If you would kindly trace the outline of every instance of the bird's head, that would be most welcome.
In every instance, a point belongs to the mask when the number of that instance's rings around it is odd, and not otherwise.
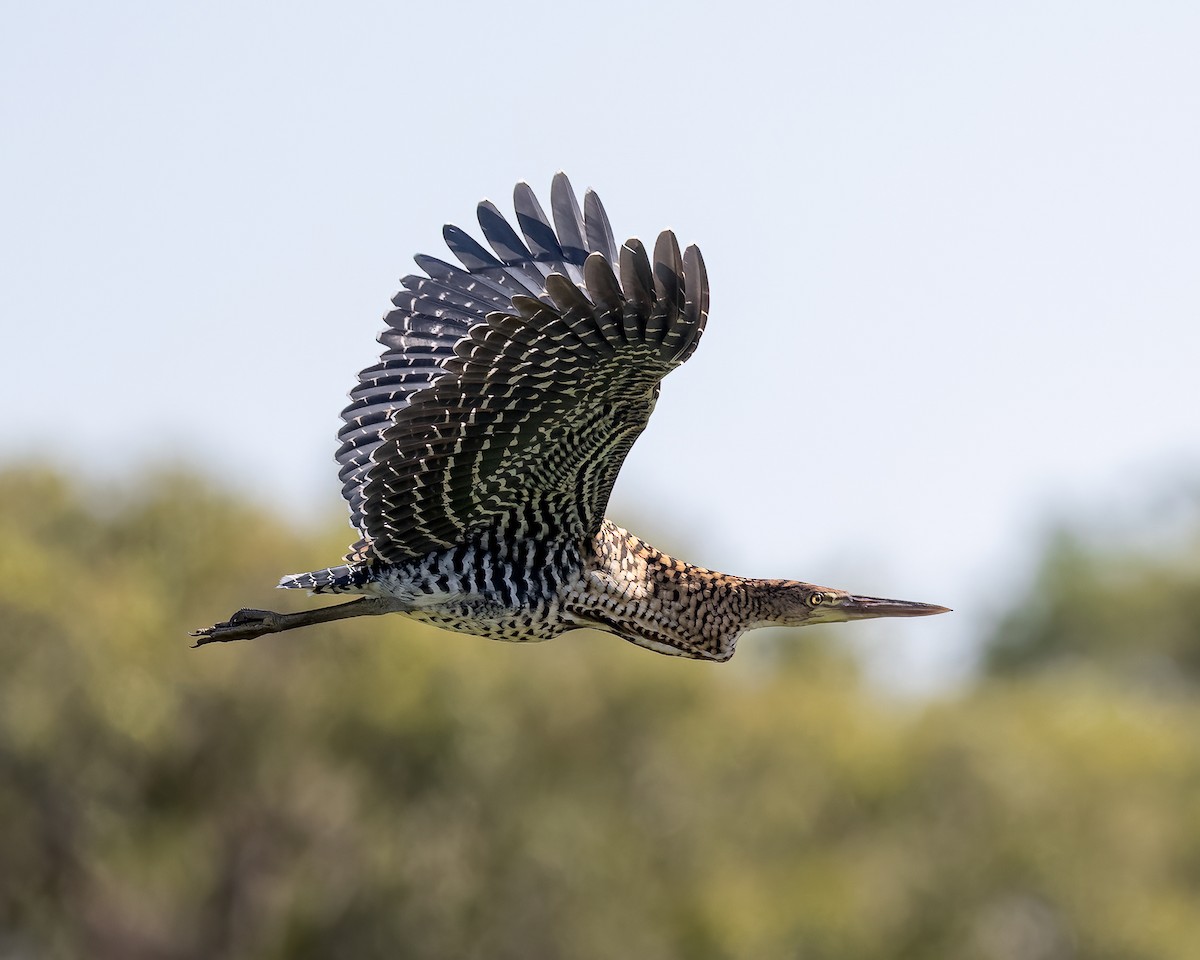
[[[777,581],[766,581],[765,599],[771,622],[783,626],[797,626],[885,617],[918,617],[950,612],[949,608],[934,604],[878,598],[852,594],[844,590],[802,582],[781,580]]]

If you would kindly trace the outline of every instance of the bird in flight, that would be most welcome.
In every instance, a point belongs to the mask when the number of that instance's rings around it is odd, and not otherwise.
[[[913,617],[949,612],[943,606],[870,597],[804,582],[731,576],[671,558],[604,517],[620,466],[651,415],[664,377],[692,356],[706,325],[710,289],[698,247],[681,250],[672,231],[661,232],[651,255],[636,238],[618,247],[597,194],[586,191],[582,209],[565,174],[553,179],[549,218],[526,183],[513,193],[518,232],[488,200],[478,206],[478,220],[490,251],[457,226],[445,226],[444,237],[459,266],[426,255],[414,258],[424,275],[406,275],[379,339],[384,348],[380,361],[362,371],[342,415],[337,462],[357,541],[339,566],[282,577],[279,587],[354,596],[351,602],[291,613],[242,608],[227,621],[191,633],[197,644],[245,639],[343,618],[398,613],[454,631],[512,642],[545,641],[581,627],[603,630],[665,655],[728,661],[744,631],[772,625],[797,626],[880,617]]]

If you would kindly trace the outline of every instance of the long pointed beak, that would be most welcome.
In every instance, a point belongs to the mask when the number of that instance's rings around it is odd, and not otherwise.
[[[850,620],[884,617],[913,617],[934,615],[953,611],[946,607],[933,604],[851,595],[841,609]]]

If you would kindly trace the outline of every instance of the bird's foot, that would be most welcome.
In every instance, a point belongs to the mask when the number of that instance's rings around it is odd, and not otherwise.
[[[253,609],[241,609],[231,616],[228,621],[218,623],[211,627],[189,632],[189,636],[196,638],[195,647],[214,642],[225,642],[246,639],[252,639],[269,633],[278,632],[282,629],[282,615],[272,611]]]

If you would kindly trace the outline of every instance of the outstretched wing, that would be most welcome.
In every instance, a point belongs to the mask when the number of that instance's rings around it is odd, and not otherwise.
[[[709,291],[702,258],[694,245],[682,254],[671,232],[660,234],[651,261],[640,241],[630,240],[618,250],[599,198],[588,190],[582,213],[565,174],[558,174],[552,188],[553,228],[527,184],[516,186],[515,205],[523,240],[489,201],[479,205],[479,222],[494,255],[457,227],[447,226],[443,235],[462,268],[428,257],[415,258],[428,277],[406,276],[380,340],[386,348],[379,363],[363,371],[346,410],[337,457],[353,524],[363,536],[347,559],[397,562],[456,545],[484,529],[540,538],[586,537],[598,529],[620,466],[651,414],[662,378],[691,355],[705,326]]]

